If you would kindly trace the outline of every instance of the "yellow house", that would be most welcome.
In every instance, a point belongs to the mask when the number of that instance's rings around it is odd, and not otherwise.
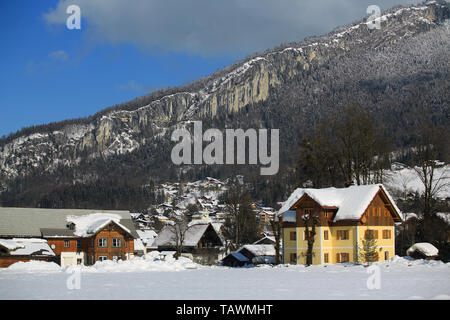
[[[306,263],[307,242],[305,235],[305,227],[303,217],[307,215],[314,215],[317,219],[313,248],[313,264],[331,264],[343,262],[361,262],[360,253],[363,246],[362,240],[367,232],[376,239],[378,260],[386,260],[392,258],[395,254],[395,236],[394,223],[402,220],[402,214],[382,184],[370,185],[352,186],[345,188],[306,189],[300,188],[294,191],[278,212],[283,215],[283,263],[302,264]]]

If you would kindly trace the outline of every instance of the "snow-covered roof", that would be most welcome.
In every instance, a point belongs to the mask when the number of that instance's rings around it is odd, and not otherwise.
[[[144,251],[145,249],[145,247],[141,239],[134,239],[134,250],[137,251]]]
[[[415,213],[405,213],[403,214],[404,216],[404,220],[406,221],[413,218],[418,219],[419,219],[418,215]]]
[[[0,245],[8,249],[9,254],[15,256],[26,256],[30,255],[47,256],[55,256],[55,254],[48,244],[46,240],[42,239],[32,238],[28,238],[24,239],[20,238],[15,238],[11,239],[0,239]]]
[[[154,240],[157,236],[157,233],[153,230],[136,230],[137,234],[138,234],[140,239],[145,246],[147,247],[151,247]]]
[[[276,241],[274,236],[270,235],[265,235],[264,237],[254,242],[253,244],[261,244],[259,243],[266,241],[264,240],[269,240],[271,242],[275,243]]]
[[[284,203],[278,213],[283,213],[291,209],[292,206],[301,198],[306,194],[323,207],[337,207],[338,209],[334,221],[359,219],[365,211],[377,193],[378,193],[381,188],[385,193],[396,211],[401,216],[401,212],[386,189],[380,184],[373,185],[366,185],[352,186],[345,188],[333,188],[335,187],[321,189],[303,188],[296,189]],[[285,217],[290,219],[293,217]],[[288,216],[293,214],[289,213]]]
[[[418,251],[424,255],[429,257],[436,256],[437,256],[439,252],[437,248],[436,247],[429,243],[424,242],[422,243],[417,243],[412,246],[406,251],[407,255],[411,255],[413,252]]]
[[[67,219],[68,222],[73,222],[75,225],[75,229],[74,234],[81,237],[87,237],[95,234],[110,223],[113,222],[125,231],[131,235],[131,231],[120,223],[121,217],[120,215],[108,213],[94,213],[89,215],[77,216],[68,216]]]
[[[275,249],[273,245],[269,244],[253,244],[251,245],[245,245],[238,250],[239,253],[244,248],[246,249],[256,256],[275,256]]]
[[[443,220],[445,222],[450,225],[450,213],[448,212],[439,212],[435,214],[437,215],[435,216],[437,216]]]
[[[193,247],[197,246],[197,245],[200,240],[202,236],[206,231],[210,225],[210,223],[206,224],[194,224],[189,226],[186,231],[184,237],[183,246],[189,247]],[[169,226],[165,226],[158,235],[152,245],[152,247],[167,246],[172,246],[176,244],[174,227]]]

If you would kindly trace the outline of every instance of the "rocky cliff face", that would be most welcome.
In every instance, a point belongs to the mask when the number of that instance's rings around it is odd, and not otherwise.
[[[213,119],[241,112],[244,107],[261,104],[277,98],[274,94],[284,88],[289,88],[294,82],[317,83],[313,88],[305,88],[304,98],[328,95],[325,80],[315,79],[320,69],[322,73],[330,69],[330,65],[340,66],[338,62],[351,56],[356,62],[351,68],[365,63],[364,56],[371,55],[378,57],[380,65],[372,65],[370,71],[384,76],[393,70],[381,71],[391,57],[382,58],[383,53],[393,47],[418,41],[419,37],[438,39],[434,43],[436,47],[418,48],[423,51],[417,53],[419,62],[425,64],[439,56],[438,64],[448,63],[442,66],[443,77],[448,79],[449,4],[431,1],[423,5],[390,9],[380,18],[381,30],[370,30],[365,21],[341,27],[324,36],[306,39],[300,43],[285,45],[247,59],[213,75],[193,86],[196,90],[180,91],[149,102],[132,110],[114,110],[82,122],[63,126],[59,130],[36,132],[0,142],[0,179],[3,186],[7,186],[9,181],[29,175],[46,172],[51,173],[60,166],[76,167],[81,160],[110,157],[134,152],[153,143],[162,137],[170,138],[169,133],[174,126],[181,125],[186,121],[198,119]],[[398,75],[408,76],[408,72],[400,63],[396,71]],[[363,74],[367,69],[362,68],[351,72]],[[340,76],[345,77],[351,66],[346,70],[342,70]],[[298,114],[298,109],[289,111]]]

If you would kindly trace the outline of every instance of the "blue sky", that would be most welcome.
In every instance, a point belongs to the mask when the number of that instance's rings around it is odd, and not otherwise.
[[[300,41],[306,36],[322,34],[341,24],[348,23],[366,16],[365,10],[371,2],[362,0],[330,0],[220,0],[109,0],[101,1],[79,0],[58,0],[44,1],[26,0],[8,1],[0,1],[0,30],[2,45],[0,52],[0,136],[14,132],[24,127],[68,119],[88,116],[107,107],[127,101],[158,89],[181,85],[200,78],[243,58],[248,55],[290,41]],[[69,30],[64,23],[69,15],[64,11],[70,3],[81,7],[81,30]],[[405,0],[378,0],[380,7],[386,9],[394,5],[414,2]]]

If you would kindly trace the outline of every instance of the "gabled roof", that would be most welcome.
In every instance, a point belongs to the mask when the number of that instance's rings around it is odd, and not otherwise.
[[[439,250],[434,246],[429,243],[424,242],[420,243],[416,243],[407,250],[406,252],[408,256],[412,255],[413,253],[417,251],[421,253],[425,256],[430,257],[436,256],[439,254]]]
[[[151,247],[153,243],[155,238],[157,237],[157,233],[153,230],[136,230],[137,234],[138,234],[140,239],[144,245],[148,248],[150,248]]]
[[[105,227],[111,223],[113,223],[126,232],[133,236],[130,230],[119,222],[121,221],[121,215],[110,213],[94,213],[86,215],[78,216],[68,216],[67,219],[68,222],[73,222],[75,225],[75,229],[74,234],[81,237],[88,237],[94,235],[100,231]]]
[[[303,188],[299,188],[294,191],[283,205],[279,212],[281,214],[290,210],[294,209],[295,205],[306,195],[308,196],[324,208],[329,207],[337,208],[337,213],[334,218],[334,221],[349,220],[359,220],[367,208],[376,195],[381,190],[385,195],[400,218],[402,220],[401,212],[383,185],[379,184],[374,185],[366,185],[352,186],[345,188],[325,188],[321,189]]]
[[[188,227],[184,236],[183,246],[188,247],[195,247],[198,243],[203,235],[209,227],[217,234],[215,229],[210,222],[207,224],[194,224]],[[167,246],[174,246],[176,243],[175,237],[175,233],[173,227],[166,225],[160,232],[153,242],[152,247]],[[221,242],[222,241],[219,235],[217,235]]]
[[[253,244],[251,245],[245,245],[238,250],[238,252],[240,252],[244,249],[248,250],[250,252],[255,256],[275,256],[275,250],[274,245],[270,244]]]

